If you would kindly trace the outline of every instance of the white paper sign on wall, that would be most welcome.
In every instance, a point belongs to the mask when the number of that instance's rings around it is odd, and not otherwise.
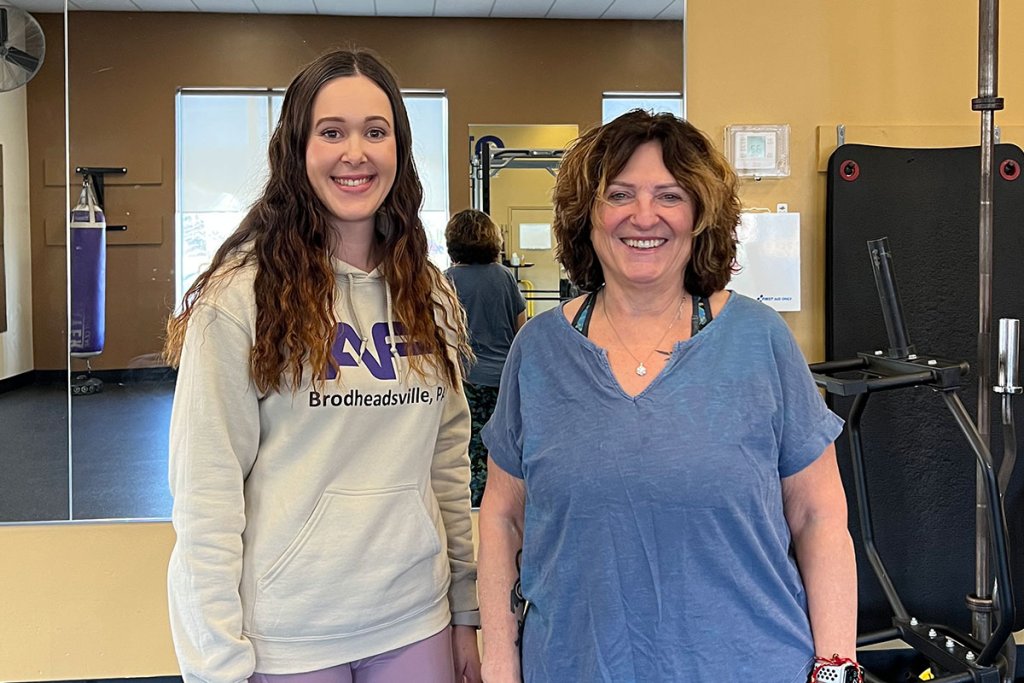
[[[548,250],[552,248],[551,229],[551,224],[543,223],[521,223],[519,226],[519,248],[524,250],[533,249]]]
[[[763,213],[743,212],[737,231],[739,243],[736,260],[741,269],[732,279],[729,288],[763,302],[778,311],[800,311],[800,228],[799,213]]]

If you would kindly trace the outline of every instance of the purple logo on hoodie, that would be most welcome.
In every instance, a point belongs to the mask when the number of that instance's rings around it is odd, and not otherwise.
[[[392,356],[391,344],[393,340],[396,356],[408,356],[408,348],[406,342],[398,341],[397,337],[403,335],[405,331],[401,323],[393,322],[396,339],[391,339],[388,324],[384,322],[378,322],[372,325],[370,336],[365,346],[356,331],[346,323],[338,323],[336,336],[331,349],[332,356],[341,367],[353,367],[363,364],[375,378],[382,380],[396,380],[397,376]],[[325,379],[330,380],[336,378],[337,374],[334,368],[329,365],[326,370]]]

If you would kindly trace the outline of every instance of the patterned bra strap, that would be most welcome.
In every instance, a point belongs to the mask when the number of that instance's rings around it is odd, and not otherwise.
[[[691,320],[691,337],[694,336],[710,323],[713,318],[711,305],[708,297],[692,295],[692,310],[693,312]]]
[[[714,319],[709,298],[704,296],[692,295],[691,337],[696,335]],[[599,289],[588,295],[572,320],[572,326],[585,337],[589,336],[589,328]]]
[[[588,337],[589,328],[596,302],[597,295],[600,290],[599,289],[590,293],[584,301],[572,320],[572,326],[585,337]]]

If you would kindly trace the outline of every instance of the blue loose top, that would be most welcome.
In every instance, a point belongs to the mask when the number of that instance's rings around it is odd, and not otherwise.
[[[526,309],[526,303],[513,274],[508,268],[498,263],[483,264],[456,264],[444,272],[455,287],[459,300],[466,312],[470,342],[476,359],[466,379],[469,383],[483,386],[498,387],[503,367],[516,331],[518,315]]]
[[[827,409],[813,382],[803,356],[784,321],[771,308],[733,292],[717,317],[695,337],[676,344],[662,372],[635,398],[625,394],[612,373],[604,350],[572,328],[559,308],[540,314],[523,328],[513,344],[502,377],[497,408],[481,436],[499,467],[525,482],[526,502],[521,576],[524,595],[533,603],[526,622],[522,659],[526,683],[565,681],[625,682],[770,680],[776,683],[805,682],[814,653],[803,586],[791,549],[791,537],[783,512],[781,481],[815,461],[842,430],[842,420]]]

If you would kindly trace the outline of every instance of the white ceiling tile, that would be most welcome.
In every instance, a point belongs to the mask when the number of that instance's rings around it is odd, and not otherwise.
[[[17,6],[29,12],[62,12],[65,4],[63,0],[17,0]]]
[[[677,20],[681,21],[685,20],[685,0],[673,0],[673,2],[664,10],[654,18],[660,20]]]
[[[313,0],[318,13],[322,15],[363,16],[375,16],[375,11],[374,0]]]
[[[138,11],[138,8],[129,0],[75,0],[75,6],[79,9],[85,11]]]
[[[554,2],[554,0],[495,0],[490,17],[516,18],[537,17],[544,17]]]
[[[257,13],[256,7],[251,0],[193,0],[200,10],[206,12],[235,13]]]
[[[436,0],[434,11],[434,17],[487,17],[491,15],[491,9],[494,4],[494,0]]]
[[[260,13],[289,14],[316,14],[316,8],[312,0],[253,0]]]
[[[190,0],[133,0],[133,2],[141,11],[174,12],[193,12],[197,11],[196,5]]]
[[[615,0],[603,15],[602,19],[622,19],[645,20],[653,19],[663,12],[672,4],[672,0]]]
[[[434,0],[375,0],[376,10],[377,16],[422,17],[428,17],[433,15],[434,4]]]
[[[601,17],[614,0],[557,0],[545,16],[551,19],[567,18],[576,19],[597,19]]]
[[[670,20],[683,20],[685,13],[685,0],[67,0],[68,10],[123,11],[191,11],[245,13],[283,13],[355,16],[426,16],[449,17],[542,18]],[[30,12],[61,12],[66,0],[15,0],[19,6]]]

